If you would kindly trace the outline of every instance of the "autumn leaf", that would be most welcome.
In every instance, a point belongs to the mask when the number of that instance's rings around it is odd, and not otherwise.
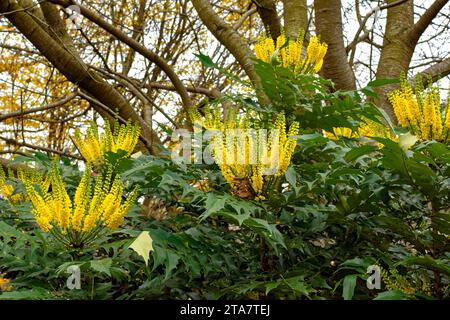
[[[152,241],[153,243],[153,241],[148,231],[143,231],[129,247],[129,248],[133,250],[141,256],[142,256],[146,264],[147,266],[148,264],[150,251],[153,251]]]

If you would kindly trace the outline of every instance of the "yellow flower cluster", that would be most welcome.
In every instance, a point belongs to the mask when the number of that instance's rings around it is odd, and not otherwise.
[[[1,195],[6,199],[7,199],[12,202],[13,201],[12,197],[14,196],[14,186],[10,184],[7,182],[7,178],[2,166],[0,164],[0,195]]]
[[[450,139],[450,103],[447,103],[446,108],[441,108],[439,91],[436,87],[431,87],[424,89],[421,79],[417,77],[415,85],[415,91],[414,93],[411,85],[403,75],[401,78],[401,88],[392,92],[388,95],[389,100],[392,105],[400,127],[409,128],[420,140],[434,140],[447,143]]]
[[[0,274],[0,292],[4,292],[11,291],[13,288],[13,286],[9,284],[11,280],[3,277],[4,276]]]
[[[265,62],[267,62],[276,57],[283,67],[287,68],[296,73],[308,73],[312,74],[317,73],[321,70],[324,58],[327,52],[328,47],[326,43],[321,43],[317,36],[312,36],[307,47],[305,55],[303,51],[304,31],[301,31],[296,41],[289,39],[283,34],[278,37],[275,44],[274,40],[270,37],[263,37],[254,47],[254,51],[257,58]]]
[[[74,143],[85,160],[89,163],[100,164],[106,152],[116,152],[120,150],[127,152],[126,156],[131,155],[138,141],[140,133],[140,129],[139,125],[132,125],[131,123],[127,123],[127,125],[119,125],[117,121],[116,122],[113,133],[108,122],[104,125],[104,133],[99,134],[97,126],[95,122],[92,122],[85,136],[81,135],[80,130],[76,130],[75,134],[72,138]]]
[[[369,119],[365,119],[364,122],[357,130],[353,131],[349,128],[341,127],[333,128],[333,132],[325,132],[325,136],[330,137],[328,138],[334,139],[337,137],[353,138],[370,137],[381,137],[388,138],[397,142],[398,138],[395,134],[387,125],[383,125],[373,121]]]
[[[195,111],[191,112],[191,117],[195,130],[207,129],[215,131],[210,143],[212,154],[224,177],[231,187],[234,194],[244,198],[252,198],[258,200],[265,200],[264,196],[268,191],[274,180],[286,172],[290,164],[292,155],[296,146],[296,141],[294,137],[299,131],[299,125],[297,121],[291,124],[289,131],[286,131],[286,120],[284,114],[280,114],[268,132],[260,127],[260,123],[251,120],[249,115],[241,116],[230,109],[224,121],[218,108],[211,112],[207,110],[204,116]]]
[[[192,182],[191,185],[200,190],[204,192],[209,192],[211,189],[208,179],[200,179]]]
[[[421,292],[427,294],[431,294],[431,290],[430,279],[425,276],[421,279],[413,278],[415,279],[410,279],[405,276],[399,274],[396,269],[391,269],[388,271],[380,268],[381,270],[381,276],[387,290],[392,291],[400,291],[408,295],[412,295],[418,292]]]
[[[17,170],[17,178],[23,182],[27,182],[33,185],[37,185],[43,190],[48,190],[50,183],[50,179],[40,172],[40,171],[29,168],[22,168],[20,166]],[[6,175],[1,166],[0,167],[0,193],[13,204],[21,203],[27,200],[26,194],[20,192],[16,192],[15,187],[7,181]],[[11,180],[15,177],[11,170],[9,176]]]
[[[88,165],[75,192],[73,199],[68,195],[67,188],[55,163],[50,173],[51,179],[51,190],[36,190],[30,182],[25,181],[25,188],[33,206],[33,213],[38,224],[44,232],[52,232],[56,238],[65,244],[77,247],[81,247],[93,240],[104,227],[114,230],[121,224],[130,207],[137,198],[137,190],[135,189],[130,193],[126,200],[122,201],[124,194],[124,186],[118,175],[112,180],[113,173],[110,165],[98,175],[94,188],[92,188],[91,177],[91,167]]]

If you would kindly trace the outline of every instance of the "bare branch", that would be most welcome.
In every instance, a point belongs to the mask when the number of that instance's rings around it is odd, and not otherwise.
[[[52,109],[62,106],[67,103],[73,99],[77,96],[77,93],[75,92],[64,98],[60,100],[45,106],[30,109],[26,110],[21,110],[13,112],[6,114],[0,114],[0,121],[3,121],[7,119],[25,115]]]
[[[425,77],[431,77],[432,81],[435,82],[444,77],[448,75],[450,75],[450,58],[448,58],[438,63],[431,66],[425,70],[420,73]]]
[[[65,152],[48,148],[34,145],[23,142],[20,142],[16,140],[0,136],[0,140],[4,141],[8,144],[29,148],[35,150],[43,151],[46,152],[60,155],[75,159],[82,160],[84,159],[80,157],[75,155],[69,154]]]
[[[417,22],[412,29],[409,34],[410,37],[414,43],[417,43],[420,37],[423,33],[428,27],[431,23],[433,19],[437,16],[440,11],[450,0],[435,0],[434,2],[426,11]]]
[[[127,35],[118,28],[109,23],[96,13],[85,7],[77,4],[79,6],[81,14],[92,22],[99,26],[119,40],[127,45],[154,63],[165,72],[176,88],[183,102],[183,105],[186,110],[190,107],[192,103],[188,93],[184,85],[170,65],[161,57],[132,38]],[[76,2],[68,0],[49,0],[53,3],[58,4],[64,7],[68,7]]]

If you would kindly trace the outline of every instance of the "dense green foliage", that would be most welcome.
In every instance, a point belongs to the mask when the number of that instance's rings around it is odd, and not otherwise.
[[[13,206],[0,198],[0,274],[11,280],[13,290],[0,293],[0,299],[139,299],[143,298],[200,299],[417,299],[450,298],[450,146],[431,141],[412,144],[410,135],[401,135],[398,143],[385,138],[361,139],[331,139],[323,136],[322,130],[331,131],[333,127],[357,128],[365,118],[382,123],[382,113],[364,99],[374,95],[373,87],[387,83],[378,81],[357,92],[330,92],[330,83],[315,76],[291,74],[288,70],[259,61],[255,67],[262,78],[265,93],[273,103],[261,106],[255,97],[239,95],[227,98],[229,103],[259,112],[260,118],[269,122],[273,113],[284,110],[290,121],[299,121],[302,127],[291,167],[266,201],[258,202],[239,198],[231,194],[228,186],[216,165],[177,165],[169,159],[136,154],[129,159],[118,160],[117,169],[129,190],[139,184],[141,197],[154,197],[170,208],[184,207],[162,219],[153,219],[138,203],[134,206],[119,230],[98,239],[90,247],[75,251],[67,250],[37,227],[31,214],[29,203]],[[148,267],[129,246],[142,231],[149,231],[154,244]],[[74,163],[64,159],[58,163],[71,193],[77,186],[82,174]],[[379,265],[384,270],[381,290],[369,290],[366,285],[369,265]],[[67,267],[74,264],[79,265],[82,273],[81,290],[67,290]],[[17,162],[32,162],[42,171],[50,171],[51,161],[44,155],[39,153],[28,157],[18,157]],[[209,191],[205,192],[194,186],[194,181],[208,180]],[[16,193],[24,187],[17,181]]]

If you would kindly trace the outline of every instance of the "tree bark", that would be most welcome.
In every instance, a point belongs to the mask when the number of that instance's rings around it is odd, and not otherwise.
[[[129,119],[140,124],[142,129],[142,135],[148,140],[156,142],[160,140],[154,131],[144,122],[133,109],[125,98],[110,85],[96,74],[89,70],[83,62],[55,41],[51,35],[32,19],[30,15],[20,7],[17,3],[10,0],[0,1],[0,13],[7,13],[6,17],[61,73],[65,75],[68,80],[77,85],[101,102],[113,111],[118,110],[121,117],[125,119]],[[154,147],[149,150],[154,154],[158,154],[158,149]],[[103,109],[98,109],[99,113],[106,115]],[[109,114],[107,118],[112,118]]]
[[[230,52],[235,58],[247,75],[257,88],[260,87],[260,79],[256,73],[251,58],[255,56],[247,44],[234,29],[230,26],[214,11],[209,2],[209,0],[192,0],[192,3],[200,18],[204,24],[209,30]]]
[[[436,0],[426,11],[416,23],[414,23],[414,2],[411,0],[400,5],[389,8],[388,10],[385,34],[377,71],[376,75],[377,79],[390,78],[398,78],[401,73],[407,73],[416,47],[420,37],[436,16],[449,0]],[[394,111],[388,101],[387,96],[388,92],[393,90],[398,86],[392,85],[376,88],[379,95],[377,104],[387,112],[393,121],[397,121]],[[444,77],[448,73],[449,63],[448,60],[431,67],[424,72],[430,74],[436,82],[439,78],[439,73],[441,70]],[[387,0],[388,3],[393,3],[397,0]]]
[[[377,79],[390,78],[398,78],[401,73],[406,73],[408,69],[414,51],[415,45],[408,35],[414,24],[414,6],[413,1],[408,1],[403,4],[389,8],[387,14],[386,29],[383,41],[383,45],[378,65],[376,76]],[[377,92],[380,96],[377,100],[377,105],[383,108],[388,114],[392,120],[397,121],[394,112],[387,99],[387,93],[393,90],[396,86],[390,85],[377,88]],[[387,0],[388,4],[396,0]]]
[[[276,4],[274,0],[251,0],[256,5],[258,13],[263,21],[267,34],[271,36],[275,40],[281,33],[281,26],[280,22],[276,8]]]
[[[341,0],[315,0],[314,3],[316,29],[322,40],[328,44],[328,51],[324,60],[324,65],[321,73],[324,77],[332,80],[335,84],[337,89],[348,90],[352,90],[356,88],[355,77],[354,73],[349,64],[347,58],[347,54],[344,43],[341,7]]]
[[[431,66],[420,73],[424,78],[426,78],[431,77],[432,82],[435,82],[442,78],[447,76],[450,75],[450,58],[448,58],[444,60]]]
[[[284,18],[284,24],[285,34],[291,39],[296,39],[301,29],[308,33],[308,19],[307,0],[283,0],[283,4],[284,10],[283,14]]]

